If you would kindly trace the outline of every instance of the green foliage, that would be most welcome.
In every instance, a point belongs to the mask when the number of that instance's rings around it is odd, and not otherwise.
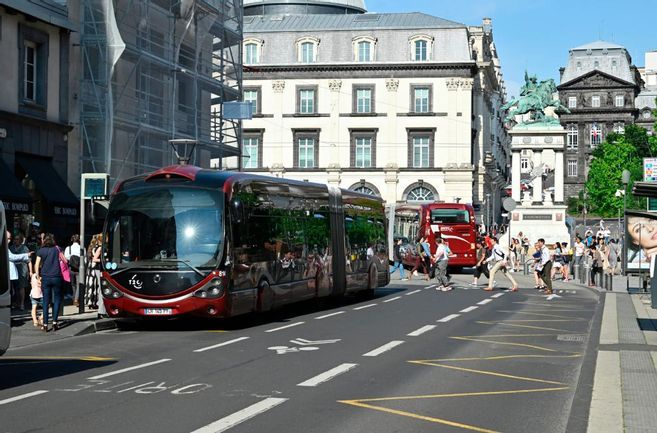
[[[615,217],[623,207],[623,196],[616,197],[616,190],[623,190],[622,177],[622,170],[627,169],[631,174],[631,181],[627,188],[627,208],[638,208],[643,207],[643,200],[636,199],[631,196],[631,189],[634,182],[642,180],[643,172],[643,157],[657,157],[657,137],[648,135],[646,129],[636,125],[627,125],[624,134],[611,133],[607,135],[606,139],[592,154],[593,159],[591,163],[586,184],[587,197],[586,202],[589,212],[605,217]],[[579,200],[573,200],[572,205],[576,207]]]

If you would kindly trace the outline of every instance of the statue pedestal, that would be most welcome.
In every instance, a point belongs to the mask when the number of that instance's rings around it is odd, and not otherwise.
[[[556,242],[566,242],[570,243],[570,236],[565,222],[567,206],[563,205],[545,204],[540,205],[524,204],[518,207],[511,212],[511,217],[510,228],[512,237],[516,237],[519,232],[523,232],[529,239],[532,243],[541,238],[545,239],[547,244],[553,244]]]

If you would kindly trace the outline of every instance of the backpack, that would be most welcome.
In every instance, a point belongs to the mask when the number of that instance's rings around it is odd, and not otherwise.
[[[70,268],[72,272],[79,272],[80,262],[80,256],[75,255],[71,255],[70,258],[69,263],[68,263]]]

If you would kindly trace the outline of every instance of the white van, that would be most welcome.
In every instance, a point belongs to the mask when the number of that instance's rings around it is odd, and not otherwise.
[[[11,298],[8,253],[7,226],[4,207],[0,200],[0,293],[0,355],[4,354],[9,347],[11,335]]]

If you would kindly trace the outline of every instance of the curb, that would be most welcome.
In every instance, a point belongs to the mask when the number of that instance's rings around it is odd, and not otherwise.
[[[86,327],[85,327],[79,331],[72,335],[75,336],[80,336],[94,333],[107,330],[114,329],[118,327],[116,321],[109,319],[100,319],[88,324]]]

